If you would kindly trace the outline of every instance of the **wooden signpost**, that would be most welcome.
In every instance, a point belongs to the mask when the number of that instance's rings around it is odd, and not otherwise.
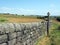
[[[49,38],[49,17],[50,13],[48,11],[47,16],[47,35]]]

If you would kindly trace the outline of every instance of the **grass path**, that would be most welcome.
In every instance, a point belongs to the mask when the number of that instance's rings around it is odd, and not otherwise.
[[[49,43],[50,42],[48,37],[44,37],[41,41],[39,45],[47,45],[48,42]],[[46,43],[46,42],[47,42],[47,43]]]

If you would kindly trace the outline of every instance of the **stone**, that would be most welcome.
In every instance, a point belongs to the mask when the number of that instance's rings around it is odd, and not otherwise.
[[[22,32],[17,32],[17,37],[21,37],[22,36]]]
[[[14,27],[12,23],[7,23],[5,24],[6,23],[2,24],[2,25],[4,29],[5,34],[6,33],[10,33],[14,32]]]
[[[9,40],[15,39],[17,35],[16,36],[16,32],[12,33],[9,33]]]
[[[0,35],[0,43],[6,42],[7,40],[7,35],[6,34],[4,35]]]
[[[8,40],[8,45],[16,45],[16,39],[14,39],[9,41]]]
[[[8,45],[5,43],[1,43],[3,44],[0,44],[1,45]]]
[[[2,24],[0,24],[0,34],[5,34],[5,32],[4,28]]]
[[[20,24],[16,23],[13,24],[16,32],[18,32],[22,30]]]

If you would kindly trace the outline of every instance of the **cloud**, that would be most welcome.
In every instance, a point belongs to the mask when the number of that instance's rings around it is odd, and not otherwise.
[[[1,7],[0,9],[0,13],[8,13],[19,14],[35,14],[37,10],[28,9],[18,8],[11,8],[5,7]]]
[[[38,15],[47,15],[47,12],[50,12],[52,16],[53,15],[59,15],[60,14],[60,10],[56,8],[57,7],[53,4],[51,4],[49,8],[43,9],[38,9],[40,10],[34,9],[30,9],[18,8],[14,8],[4,7],[0,7],[0,13],[7,13],[18,14],[31,15],[35,15],[33,14]]]

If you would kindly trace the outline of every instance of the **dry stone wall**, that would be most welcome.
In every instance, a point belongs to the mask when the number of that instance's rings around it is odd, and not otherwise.
[[[43,35],[45,35],[46,29],[46,22],[37,22],[33,23],[1,23],[0,26],[0,45],[34,45],[34,44],[37,40],[37,39]]]

